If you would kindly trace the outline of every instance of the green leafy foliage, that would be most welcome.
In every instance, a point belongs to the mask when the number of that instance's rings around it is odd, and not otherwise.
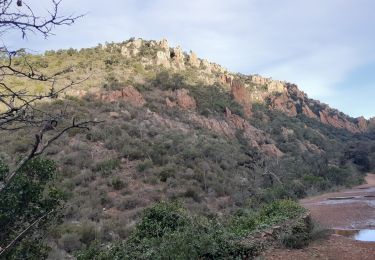
[[[237,218],[230,222],[230,226],[225,225],[215,218],[195,217],[191,216],[178,204],[161,202],[144,211],[143,216],[129,240],[112,245],[109,250],[105,250],[103,246],[96,244],[91,245],[88,249],[82,251],[77,254],[77,258],[81,260],[92,259],[104,260],[105,259],[231,259],[251,257],[255,255],[258,251],[257,247],[241,242],[242,237],[249,236],[254,229],[263,229],[266,227],[299,217],[305,211],[297,203],[290,201],[277,201],[261,210],[255,217],[243,216],[241,220]],[[306,232],[302,225],[294,228],[291,232],[296,235],[301,235],[300,231]],[[244,223],[250,219],[254,221],[251,229]],[[238,230],[241,229],[240,236]]]
[[[56,167],[54,162],[50,160],[37,158],[30,161],[22,167],[12,181],[4,188],[0,194],[0,239],[4,244],[8,243],[35,221],[40,218],[43,218],[34,230],[38,228],[38,232],[25,233],[26,240],[21,241],[18,247],[9,252],[7,256],[10,260],[27,254],[32,259],[37,259],[40,255],[45,255],[45,248],[41,243],[46,226],[51,221],[58,215],[56,211],[60,205],[64,197],[62,193],[51,184],[56,171]],[[7,166],[2,162],[0,162],[0,178],[4,178],[9,171]],[[30,239],[34,239],[34,243],[30,243]]]
[[[275,224],[280,223],[289,219],[293,219],[303,214],[306,210],[296,202],[289,200],[277,200],[263,207],[260,211],[256,212],[250,211],[234,217],[230,224],[231,231],[240,236],[245,236],[260,228],[270,227]]]

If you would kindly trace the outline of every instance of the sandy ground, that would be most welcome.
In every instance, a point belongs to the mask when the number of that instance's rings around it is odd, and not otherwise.
[[[352,189],[339,192],[329,193],[302,200],[300,203],[310,210],[313,218],[324,226],[335,229],[375,229],[375,174],[368,174],[366,178],[367,184],[356,187]],[[355,241],[349,238],[334,234],[327,239],[315,241],[306,248],[298,250],[288,250],[280,248],[269,249],[260,259],[338,259],[336,260],[347,259],[353,260],[368,259],[375,260],[375,242],[365,242]],[[331,200],[334,198],[340,198],[337,200]]]

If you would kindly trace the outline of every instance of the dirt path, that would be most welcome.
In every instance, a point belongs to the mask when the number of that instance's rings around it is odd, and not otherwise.
[[[301,204],[311,211],[312,217],[326,227],[334,229],[375,229],[375,174],[368,174],[366,178],[367,184],[339,192],[329,193],[302,200]],[[334,234],[327,239],[314,242],[306,248],[298,250],[272,249],[266,252],[260,259],[338,259],[336,260],[347,259],[353,260],[360,259],[368,259],[375,260],[375,242],[365,242],[355,241],[349,238]]]

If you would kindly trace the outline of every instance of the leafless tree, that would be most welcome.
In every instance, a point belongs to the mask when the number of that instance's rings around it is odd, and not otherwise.
[[[52,0],[46,1],[51,7],[45,15],[39,15],[40,11],[35,8],[25,0],[0,0],[0,40],[4,43],[0,48],[0,131],[5,132],[11,132],[20,129],[30,127],[39,128],[35,135],[35,141],[28,154],[11,170],[9,174],[0,184],[0,191],[10,183],[17,172],[23,165],[33,158],[39,155],[54,141],[67,131],[73,128],[88,128],[90,125],[98,122],[90,121],[76,122],[76,119],[71,119],[71,124],[63,127],[58,127],[62,121],[67,119],[67,115],[63,111],[58,114],[51,114],[40,109],[40,101],[54,99],[58,98],[61,93],[70,88],[80,83],[71,81],[67,83],[65,79],[63,86],[60,82],[71,69],[70,67],[51,75],[46,75],[35,68],[29,61],[23,49],[17,50],[9,50],[4,42],[6,36],[11,32],[19,32],[21,38],[25,38],[30,34],[36,34],[46,38],[53,34],[53,30],[56,26],[71,25],[82,16],[66,15],[60,15],[60,8],[61,0]],[[20,90],[9,84],[9,78],[14,78],[22,80],[26,82],[36,81],[48,86],[48,90],[43,94],[34,94],[29,90],[27,86]],[[48,137],[45,136],[48,131]]]

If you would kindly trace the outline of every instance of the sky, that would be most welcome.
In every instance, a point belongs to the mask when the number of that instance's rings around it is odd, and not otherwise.
[[[55,36],[44,39],[37,35],[29,35],[27,39],[21,39],[19,33],[10,33],[3,41],[12,48],[25,47],[35,52],[42,52],[49,49],[78,48],[95,46],[99,43],[124,41],[132,37],[158,40],[166,37],[172,46],[180,45],[185,51],[193,50],[200,57],[222,65],[231,71],[246,74],[255,74],[295,83],[312,98],[317,99],[354,117],[363,115],[367,118],[375,116],[375,14],[375,1],[371,0],[189,0],[185,1],[171,0],[108,0],[104,1],[82,0],[63,0],[61,7],[61,14],[86,14],[79,20],[72,26],[55,28]],[[42,14],[48,9],[49,0],[23,0],[28,2]]]

